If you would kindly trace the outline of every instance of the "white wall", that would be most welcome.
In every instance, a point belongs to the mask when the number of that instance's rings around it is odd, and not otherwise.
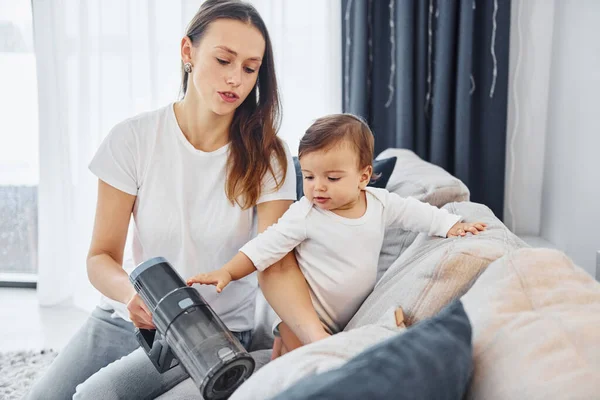
[[[505,217],[506,225],[519,235],[539,236],[566,253],[579,265],[594,276],[596,251],[600,250],[600,125],[600,0],[512,0],[510,56]]]
[[[596,251],[600,249],[600,33],[600,2],[596,0],[560,0],[555,3],[553,46],[551,65],[548,112],[541,219],[541,235],[573,258],[575,262],[594,275]]]

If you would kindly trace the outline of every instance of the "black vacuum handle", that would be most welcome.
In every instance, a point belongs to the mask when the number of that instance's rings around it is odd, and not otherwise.
[[[163,373],[178,365],[179,361],[175,356],[171,349],[166,342],[156,330],[140,329],[136,327],[135,334],[136,338],[155,367],[160,373]]]

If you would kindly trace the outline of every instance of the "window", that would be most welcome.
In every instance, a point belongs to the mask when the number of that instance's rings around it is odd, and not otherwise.
[[[22,0],[0,0],[0,187],[0,281],[16,281],[31,280],[37,271],[37,186],[39,181],[38,140],[38,119],[36,65],[33,40],[31,2]]]

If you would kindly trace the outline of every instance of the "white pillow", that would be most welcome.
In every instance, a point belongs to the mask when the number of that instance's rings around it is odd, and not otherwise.
[[[365,326],[352,331],[342,332],[331,337],[309,345],[304,346],[272,361],[254,374],[229,398],[232,400],[262,400],[271,398],[306,376],[322,373],[338,367],[367,348],[399,333],[403,333],[405,329],[404,324],[396,327],[395,306],[383,313],[382,319],[376,324]]]
[[[410,196],[439,207],[451,202],[469,201],[470,192],[464,183],[442,168],[423,160],[411,150],[390,148],[377,155],[377,160],[393,157],[397,158],[394,169],[385,188],[404,197]]]

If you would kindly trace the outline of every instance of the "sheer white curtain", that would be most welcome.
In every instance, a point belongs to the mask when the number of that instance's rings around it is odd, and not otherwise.
[[[176,0],[32,0],[39,95],[40,169],[39,200],[39,258],[38,297],[41,305],[53,305],[68,302],[85,309],[91,309],[99,297],[86,278],[85,259],[91,237],[96,198],[96,179],[87,169],[87,165],[101,141],[113,125],[130,116],[159,107],[176,99],[179,93],[180,73],[179,43],[187,24],[200,5],[202,1]],[[252,0],[264,18],[273,41],[277,71],[282,95],[284,116],[281,134],[295,154],[299,138],[312,120],[324,114],[341,111],[340,1],[306,0],[302,1]]]
[[[335,0],[251,0],[264,19],[273,43],[275,61],[283,108],[283,117],[280,135],[287,141],[293,154],[296,155],[299,140],[313,120],[325,114],[342,112],[341,97],[342,89],[341,7],[341,1]]]
[[[509,92],[507,122],[506,175],[505,186],[505,202],[504,219],[507,226],[518,235],[527,236],[540,236],[541,224],[542,197],[549,100],[550,76],[552,60],[555,0],[517,0],[512,2],[511,19],[509,75]]]

